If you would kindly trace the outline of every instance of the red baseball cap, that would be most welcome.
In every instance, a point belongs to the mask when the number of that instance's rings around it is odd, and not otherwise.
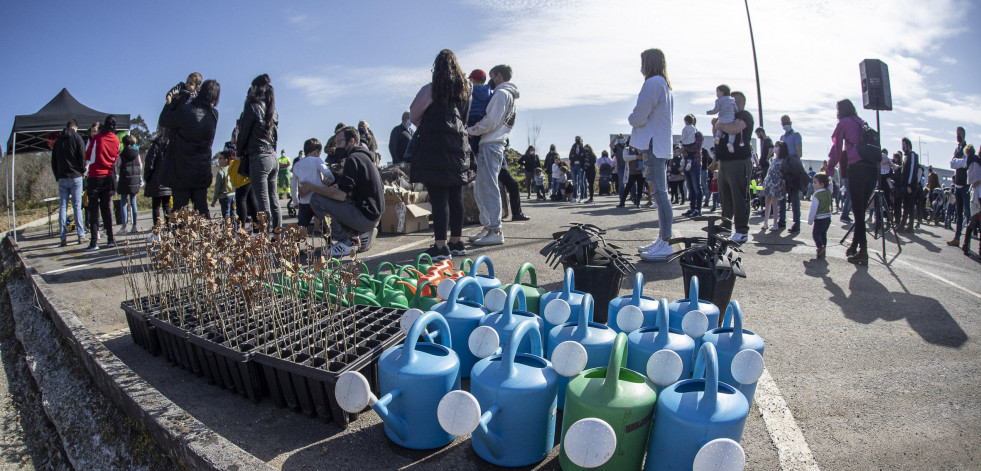
[[[483,70],[479,69],[475,69],[470,73],[469,78],[475,82],[482,82],[486,81],[486,74]]]

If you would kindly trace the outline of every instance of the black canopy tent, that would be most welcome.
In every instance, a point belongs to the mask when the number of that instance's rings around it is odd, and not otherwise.
[[[78,102],[64,87],[58,94],[36,113],[29,115],[17,115],[6,147],[7,154],[11,157],[10,176],[5,179],[7,183],[8,217],[8,230],[16,227],[15,191],[15,169],[17,152],[46,152],[51,150],[54,141],[70,119],[75,119],[83,130],[94,122],[103,122],[110,113],[94,110]],[[130,114],[112,114],[116,117],[117,129],[130,129]]]

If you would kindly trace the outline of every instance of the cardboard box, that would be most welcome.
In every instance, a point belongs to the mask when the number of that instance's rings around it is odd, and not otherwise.
[[[381,217],[379,231],[383,233],[391,233],[406,234],[426,230],[429,228],[429,217],[432,212],[432,207],[430,203],[406,204],[392,194],[391,196],[394,201],[390,201],[390,196],[386,194],[386,207],[384,212]]]

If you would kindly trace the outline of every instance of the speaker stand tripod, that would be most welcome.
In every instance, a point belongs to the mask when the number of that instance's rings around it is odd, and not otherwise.
[[[897,249],[897,257],[902,251],[901,243],[896,230],[898,221],[895,220],[891,208],[881,187],[877,186],[866,207],[871,208],[875,219],[867,221],[866,227],[866,231],[872,234],[873,239],[877,240],[881,238],[883,259],[887,257],[886,246],[886,235],[891,232],[896,241]],[[839,242],[842,245],[855,228],[854,222]]]

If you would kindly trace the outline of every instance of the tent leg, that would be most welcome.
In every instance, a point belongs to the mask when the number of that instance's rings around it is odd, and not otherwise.
[[[15,207],[16,197],[15,175],[16,155],[17,133],[14,133],[13,140],[12,158],[10,171],[11,173],[11,194],[10,205],[12,212],[14,239],[15,244],[17,241],[16,206]]]

